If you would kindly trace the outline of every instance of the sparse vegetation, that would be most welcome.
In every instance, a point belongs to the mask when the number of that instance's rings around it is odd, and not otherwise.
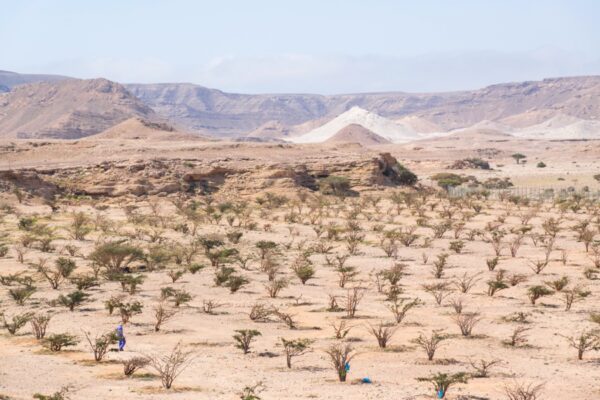
[[[571,189],[534,199],[517,190],[506,193],[495,190],[510,186],[509,178],[432,173],[437,189],[426,180],[414,187],[362,191],[362,180],[342,169],[327,177],[290,171],[273,173],[307,181],[299,192],[276,188],[250,197],[235,192],[234,185],[220,191],[221,177],[196,183],[191,177],[203,163],[194,160],[188,168],[178,161],[188,178],[178,178],[182,193],[108,198],[58,194],[50,203],[38,200],[33,192],[25,192],[20,206],[11,193],[12,210],[3,206],[7,194],[0,193],[0,321],[7,340],[22,354],[59,353],[85,366],[103,362],[90,379],[127,379],[127,386],[141,398],[153,390],[166,391],[183,374],[176,391],[214,390],[213,379],[248,361],[259,375],[284,364],[290,369],[290,385],[296,385],[309,372],[317,379],[328,379],[318,360],[326,357],[340,382],[350,380],[350,362],[358,353],[357,371],[384,361],[394,368],[407,362],[429,375],[419,379],[432,383],[439,398],[469,378],[478,378],[473,393],[465,389],[461,396],[495,396],[517,365],[536,366],[543,379],[559,368],[574,395],[582,396],[576,386],[586,380],[572,371],[577,359],[591,360],[599,347],[596,282],[600,278],[599,209],[592,196]],[[190,381],[193,356],[178,340],[202,354],[202,368],[216,370],[201,388],[183,386]],[[513,383],[501,395],[511,400],[534,399],[542,397],[541,385]],[[458,160],[466,168],[501,167],[493,157]],[[116,327],[122,323],[127,339],[126,352],[118,352]],[[238,393],[243,400],[259,399],[260,384]],[[238,362],[217,364],[220,347]],[[403,396],[419,396],[418,387],[401,384]],[[542,362],[530,356],[532,351],[549,349]],[[115,362],[123,366],[123,373],[102,372]],[[145,164],[149,174],[170,174],[169,165],[157,171]],[[389,386],[385,375],[375,377],[384,392]],[[89,348],[88,360],[80,360],[79,350]],[[526,368],[517,368],[524,380],[532,377]],[[136,353],[151,347],[161,356]],[[254,383],[241,376],[238,388]],[[406,170],[407,186],[417,183]],[[80,325],[99,334],[79,333]],[[358,375],[351,383],[369,383]],[[143,387],[154,378],[157,388]],[[68,383],[57,373],[57,385]],[[458,184],[462,190],[443,191]],[[327,396],[318,389],[311,396]],[[14,366],[24,367],[18,357]]]
[[[192,352],[184,350],[183,346],[179,342],[169,353],[157,356],[148,356],[148,365],[158,373],[161,379],[161,384],[164,389],[171,389],[174,382],[178,376],[188,368],[194,359]]]
[[[233,337],[236,342],[236,347],[242,350],[244,354],[248,354],[250,351],[251,344],[255,337],[262,335],[259,331],[250,329],[246,329],[244,330],[235,330],[236,334]]]

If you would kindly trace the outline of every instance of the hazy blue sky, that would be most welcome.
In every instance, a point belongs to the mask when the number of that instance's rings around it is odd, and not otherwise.
[[[56,73],[85,78],[101,76],[122,82],[166,82],[185,81],[235,92],[307,92],[330,93],[369,91],[435,91],[476,88],[493,83],[569,75],[600,74],[600,1],[568,0],[427,1],[357,0],[234,0],[192,1],[111,0],[0,0],[0,69],[22,72]]]

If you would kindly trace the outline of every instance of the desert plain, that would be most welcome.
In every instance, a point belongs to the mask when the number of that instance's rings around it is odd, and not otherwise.
[[[329,143],[325,144],[262,143],[194,140],[187,137],[91,138],[72,141],[15,139],[4,141],[0,166],[4,188],[0,196],[0,278],[0,324],[0,398],[21,399],[59,394],[75,399],[109,398],[142,399],[435,399],[434,384],[419,379],[443,375],[455,381],[444,395],[449,399],[600,399],[600,308],[600,203],[596,196],[600,142],[592,140],[570,141],[536,140],[469,131],[402,144]],[[450,196],[434,179],[438,173],[453,173],[483,182],[491,178],[509,178],[515,187],[556,188],[544,200],[479,188],[470,195]],[[182,367],[169,390],[159,372],[175,348],[180,350]],[[330,355],[335,349],[351,355],[345,382],[341,382]],[[397,162],[417,175],[418,183],[404,184],[391,170]],[[457,161],[472,158],[489,161],[490,170],[461,165],[460,170],[447,169]],[[72,344],[53,351],[50,338],[68,334]],[[32,321],[42,321],[49,317],[44,338],[35,338]],[[112,334],[122,324],[127,343],[121,352]],[[106,338],[106,353],[97,362],[91,349]],[[142,367],[126,377],[123,366],[136,357]],[[233,335],[253,335],[246,354]],[[300,354],[286,364],[286,343]],[[528,162],[515,162],[514,153],[524,153]],[[156,330],[158,314],[167,317]]]

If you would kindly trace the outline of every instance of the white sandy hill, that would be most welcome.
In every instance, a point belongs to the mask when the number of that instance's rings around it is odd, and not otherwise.
[[[330,138],[326,140],[326,143],[358,143],[363,146],[370,146],[390,143],[390,141],[376,134],[362,126],[357,124],[351,124],[343,128]]]
[[[354,124],[360,125],[377,135],[395,143],[407,142],[413,140],[419,139],[420,135],[411,128],[398,124],[393,121],[358,107],[353,107],[332,120],[302,136],[288,139],[296,143],[316,143],[323,142],[331,138],[342,129],[349,125]]]
[[[410,115],[396,120],[395,121],[397,124],[408,127],[419,133],[423,134],[436,133],[442,132],[445,130],[433,122],[426,119],[422,117],[414,115]]]
[[[586,120],[564,114],[557,114],[557,115],[541,123],[513,132],[513,135],[518,137],[544,139],[562,140],[593,139],[600,139],[600,121],[594,120]]]
[[[483,120],[465,128],[456,129],[451,131],[453,133],[467,131],[491,131],[507,133],[511,133],[515,130],[510,126],[497,121]]]

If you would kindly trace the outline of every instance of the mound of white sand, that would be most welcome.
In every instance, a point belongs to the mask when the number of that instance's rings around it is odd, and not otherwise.
[[[335,135],[341,130],[349,125],[355,124],[359,125],[380,136],[394,143],[406,142],[421,138],[421,136],[413,129],[405,125],[401,125],[393,121],[358,107],[353,107],[332,120],[306,134],[289,140],[296,143],[318,143],[326,141]]]
[[[513,135],[518,137],[542,139],[564,140],[583,139],[600,139],[600,121],[592,120],[586,120],[563,114],[559,114],[541,123],[513,132]]]
[[[508,125],[504,124],[500,122],[487,120],[482,120],[469,127],[457,129],[450,131],[453,133],[467,131],[479,131],[477,130],[486,131],[494,131],[506,133],[511,133],[514,129]]]
[[[396,120],[395,121],[397,124],[408,127],[417,132],[423,134],[437,133],[444,132],[444,129],[435,123],[424,118],[419,116],[414,115],[410,115]]]

